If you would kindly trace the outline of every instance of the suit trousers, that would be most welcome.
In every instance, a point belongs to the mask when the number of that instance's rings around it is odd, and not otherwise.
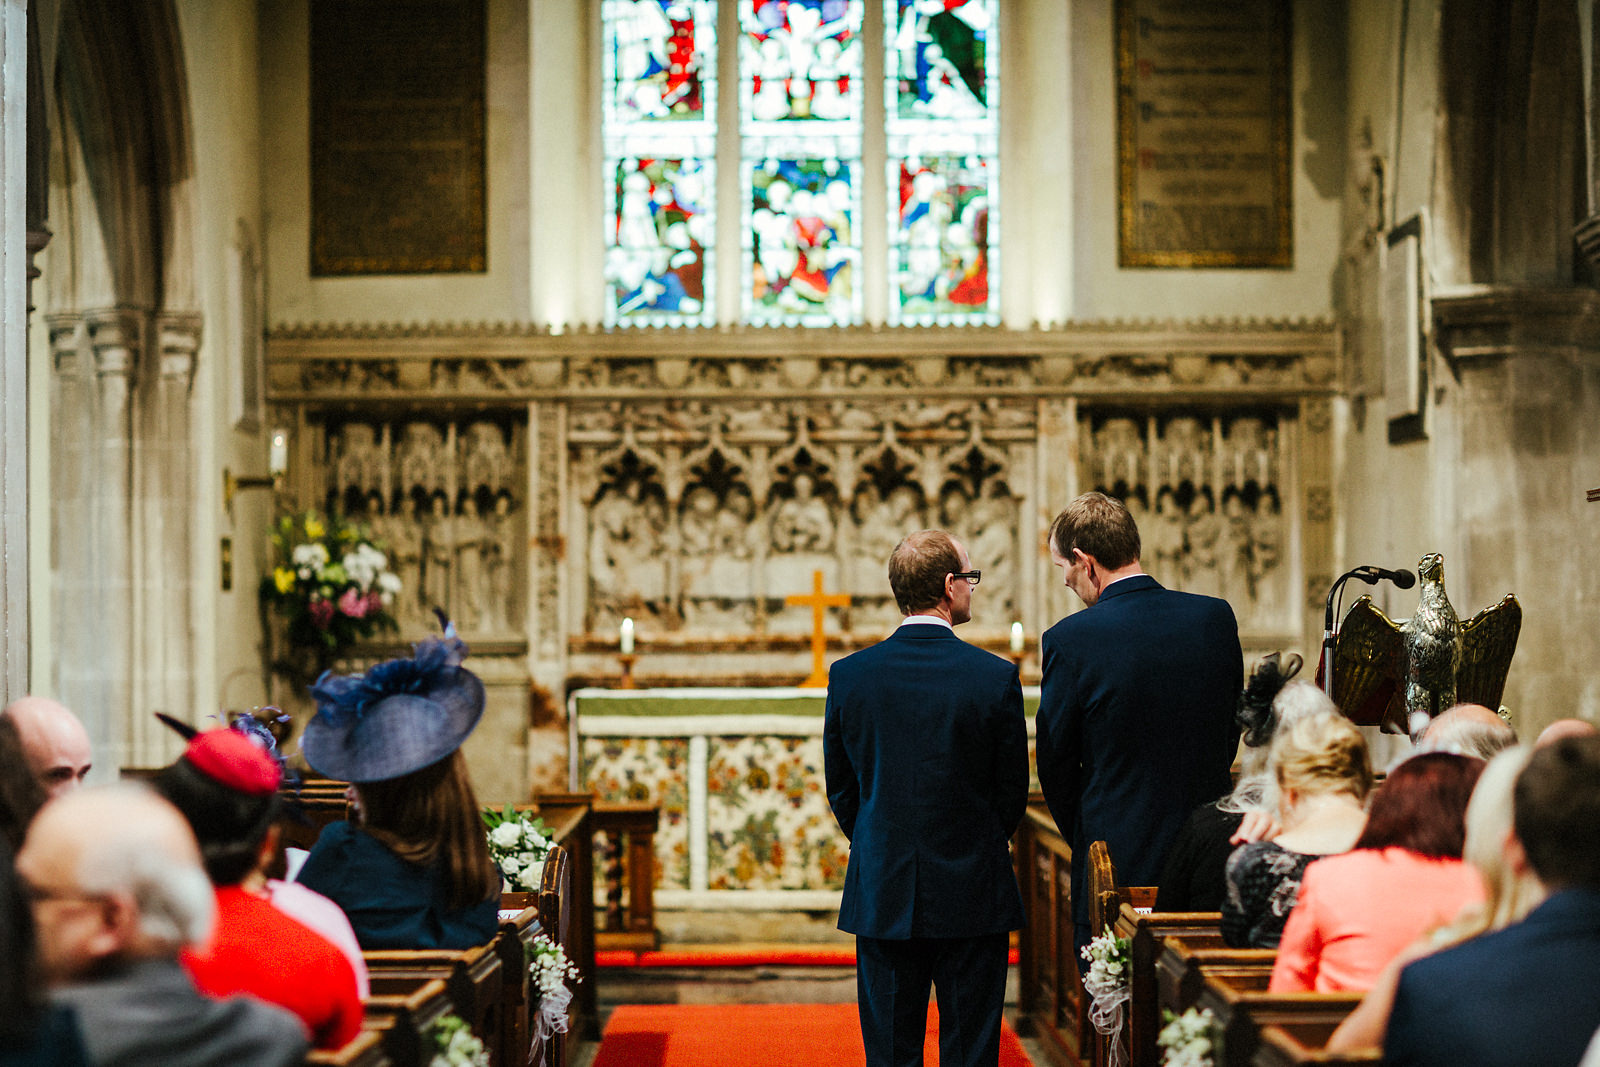
[[[937,993],[940,1034],[940,1067],[996,1067],[1008,965],[1009,934],[1001,933],[964,938],[913,938],[899,941],[857,936],[858,1003],[867,1067],[922,1067],[930,987]]]

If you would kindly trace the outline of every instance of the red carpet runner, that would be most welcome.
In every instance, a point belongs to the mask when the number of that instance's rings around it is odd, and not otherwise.
[[[708,1067],[726,1065],[761,1067],[861,1067],[865,1062],[855,1004],[791,1004],[697,1005],[624,1005],[613,1010],[593,1067]],[[1018,1038],[1006,1024],[1001,1031],[999,1067],[1033,1067]],[[930,1004],[930,1029],[924,1055],[926,1065],[938,1064],[937,1013]]]

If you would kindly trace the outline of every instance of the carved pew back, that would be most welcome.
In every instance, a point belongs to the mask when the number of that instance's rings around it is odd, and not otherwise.
[[[1169,936],[1180,937],[1220,938],[1220,912],[1202,912],[1141,913],[1130,904],[1123,904],[1116,925],[1117,936],[1130,939],[1130,1003],[1127,1029],[1131,1067],[1154,1067],[1161,1059],[1156,1041],[1160,1028],[1157,964],[1163,939]]]
[[[336,1050],[313,1050],[305,1060],[307,1067],[393,1067],[394,1061],[384,1047],[383,1031],[363,1028],[350,1042]]]
[[[1362,995],[1358,993],[1269,993],[1255,987],[1253,982],[1236,982],[1222,975],[1208,976],[1195,1003],[1197,1007],[1210,1010],[1216,1018],[1223,1046],[1224,1058],[1216,1067],[1248,1067],[1253,1062],[1259,1043],[1259,1030],[1266,1025],[1300,1024],[1327,1024],[1329,1032],[1359,1004]]]
[[[386,992],[375,992],[366,1000],[363,1028],[379,1034],[387,1057],[397,1067],[426,1067],[434,1053],[431,1033],[433,1026],[455,1009],[443,979],[429,978],[424,980],[414,979],[389,983]]]
[[[504,1063],[501,1051],[504,973],[498,947],[492,943],[464,950],[389,950],[364,952],[373,999],[383,995],[400,994],[415,987],[417,982],[438,979],[443,982],[455,1013],[465,1020],[490,1052],[492,1063]]]
[[[1373,1048],[1337,1053],[1329,1053],[1324,1046],[1338,1024],[1335,1019],[1320,1019],[1309,1022],[1283,1022],[1262,1026],[1258,1036],[1259,1041],[1254,1060],[1255,1067],[1296,1067],[1314,1063],[1320,1067],[1373,1067],[1382,1061],[1381,1048]]]

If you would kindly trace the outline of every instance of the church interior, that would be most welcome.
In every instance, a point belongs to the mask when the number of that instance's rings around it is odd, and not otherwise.
[[[965,4],[903,0],[118,0],[7,0],[0,15],[5,232],[0,488],[6,698],[45,693],[75,709],[93,739],[97,777],[170,764],[184,746],[151,712],[191,722],[271,705],[303,724],[317,671],[361,669],[454,622],[487,689],[487,712],[464,748],[480,798],[491,805],[562,793],[657,807],[655,901],[662,928],[716,914],[750,942],[781,939],[736,917],[786,915],[829,929],[847,854],[820,784],[821,691],[801,685],[825,662],[878,642],[899,621],[884,562],[905,532],[937,526],[962,539],[982,577],[963,638],[1017,662],[1036,705],[1040,633],[1079,605],[1051,566],[1044,531],[1069,499],[1093,489],[1124,499],[1140,525],[1145,570],[1169,587],[1226,598],[1238,618],[1246,665],[1274,649],[1318,659],[1330,586],[1351,567],[1413,568],[1434,552],[1462,620],[1514,594],[1524,615],[1501,701],[1523,737],[1567,717],[1600,722],[1600,569],[1586,564],[1600,512],[1600,135],[1592,0],[1250,0],[1213,25],[1174,0],[970,0]],[[268,588],[288,596],[306,517],[364,529],[392,580],[356,637],[306,648]],[[1396,621],[1416,611],[1418,593],[1384,581],[1352,588]]]

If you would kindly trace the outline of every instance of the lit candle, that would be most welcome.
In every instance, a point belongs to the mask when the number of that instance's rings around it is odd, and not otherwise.
[[[631,655],[634,651],[634,620],[630,617],[625,617],[621,622],[619,643],[621,655]]]
[[[287,430],[281,429],[274,429],[270,437],[269,460],[269,471],[274,478],[286,473],[287,468],[288,449],[287,444]]]
[[[1012,653],[1021,653],[1024,649],[1024,633],[1023,624],[1019,621],[1015,621],[1011,624],[1010,643],[1010,649]]]

